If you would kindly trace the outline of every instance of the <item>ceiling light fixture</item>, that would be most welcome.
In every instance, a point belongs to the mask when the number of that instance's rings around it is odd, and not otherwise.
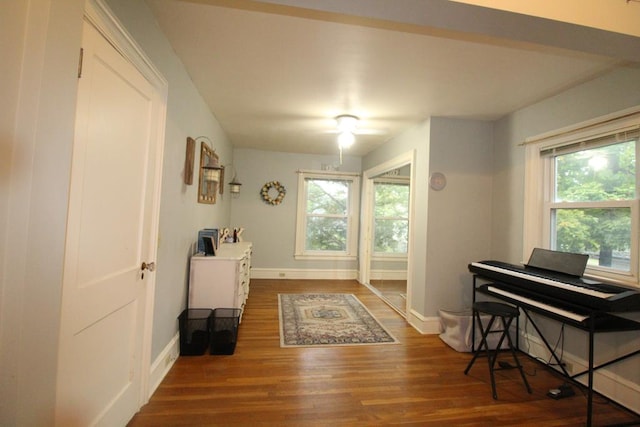
[[[355,141],[355,137],[354,134],[348,131],[346,131],[339,134],[337,140],[338,138],[338,144],[340,148],[348,148],[352,146]]]
[[[340,155],[340,164],[342,164],[342,159],[343,149],[351,147],[355,141],[355,133],[359,119],[357,116],[344,114],[345,115],[340,115],[335,118],[337,126],[338,134],[337,142],[339,147]]]
[[[344,115],[340,115],[335,118],[337,125],[338,131],[342,133],[345,132],[355,133],[359,119],[357,116],[345,114]]]

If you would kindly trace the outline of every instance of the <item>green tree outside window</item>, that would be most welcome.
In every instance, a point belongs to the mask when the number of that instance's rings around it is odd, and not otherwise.
[[[636,140],[555,156],[555,203],[562,203],[562,207],[552,209],[552,238],[555,242],[555,249],[569,252],[588,253],[594,256],[600,266],[629,270],[629,259],[631,244],[631,211],[629,207],[614,207],[611,202],[633,200],[636,196]],[[593,205],[588,207],[571,207],[571,203],[586,203]],[[616,257],[622,265],[614,265]]]

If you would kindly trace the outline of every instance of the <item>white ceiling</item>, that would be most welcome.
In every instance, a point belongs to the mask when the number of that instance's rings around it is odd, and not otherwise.
[[[205,100],[235,146],[287,152],[325,154],[337,153],[336,135],[328,132],[335,129],[334,116],[353,113],[361,118],[359,127],[376,134],[358,135],[354,146],[345,154],[364,155],[389,139],[431,116],[439,116],[493,120],[594,77],[620,63],[620,59],[531,42],[531,38],[518,41],[505,39],[489,32],[477,34],[432,26],[318,10],[302,9],[276,3],[303,3],[294,1],[289,2],[230,0],[147,0],[160,25]],[[377,0],[373,2],[390,12],[402,1]],[[445,1],[404,0],[415,6]],[[493,27],[504,33],[505,28],[496,22]],[[474,22],[474,16],[465,16],[465,20]]]

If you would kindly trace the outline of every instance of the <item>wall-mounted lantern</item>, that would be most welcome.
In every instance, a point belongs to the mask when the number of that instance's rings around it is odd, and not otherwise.
[[[237,172],[234,166],[231,163],[230,167],[232,168],[233,172],[233,176],[231,180],[228,184],[229,186],[229,190],[232,196],[233,197],[235,198],[240,197],[239,196],[241,189],[242,184],[238,181],[237,176]]]
[[[215,204],[217,191],[223,175],[224,167],[219,164],[219,156],[202,140],[201,145],[200,167],[199,180],[198,202],[201,203]]]

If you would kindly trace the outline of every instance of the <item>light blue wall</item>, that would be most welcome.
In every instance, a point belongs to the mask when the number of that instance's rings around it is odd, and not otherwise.
[[[493,124],[489,122],[457,119],[432,118],[431,127],[430,172],[443,172],[447,179],[447,186],[441,191],[428,190],[429,206],[427,230],[427,241],[425,305],[424,315],[435,316],[439,309],[458,310],[470,307],[472,298],[471,277],[467,267],[470,262],[482,259],[489,253],[491,246],[492,189],[493,177]]]
[[[335,165],[338,161],[338,151],[336,147],[336,155],[308,155],[247,149],[235,149],[234,154],[234,165],[237,171],[238,180],[243,184],[240,196],[236,199],[232,199],[231,217],[230,222],[232,227],[244,227],[243,239],[253,242],[254,246],[252,261],[252,268],[312,269],[341,270],[346,269],[353,270],[357,269],[357,261],[296,261],[294,257],[298,180],[297,170],[321,170],[324,165]],[[260,196],[260,190],[265,183],[274,180],[280,182],[286,189],[286,196],[280,205],[275,206],[264,203]],[[361,172],[360,157],[344,156],[343,163],[339,170],[345,172]]]

